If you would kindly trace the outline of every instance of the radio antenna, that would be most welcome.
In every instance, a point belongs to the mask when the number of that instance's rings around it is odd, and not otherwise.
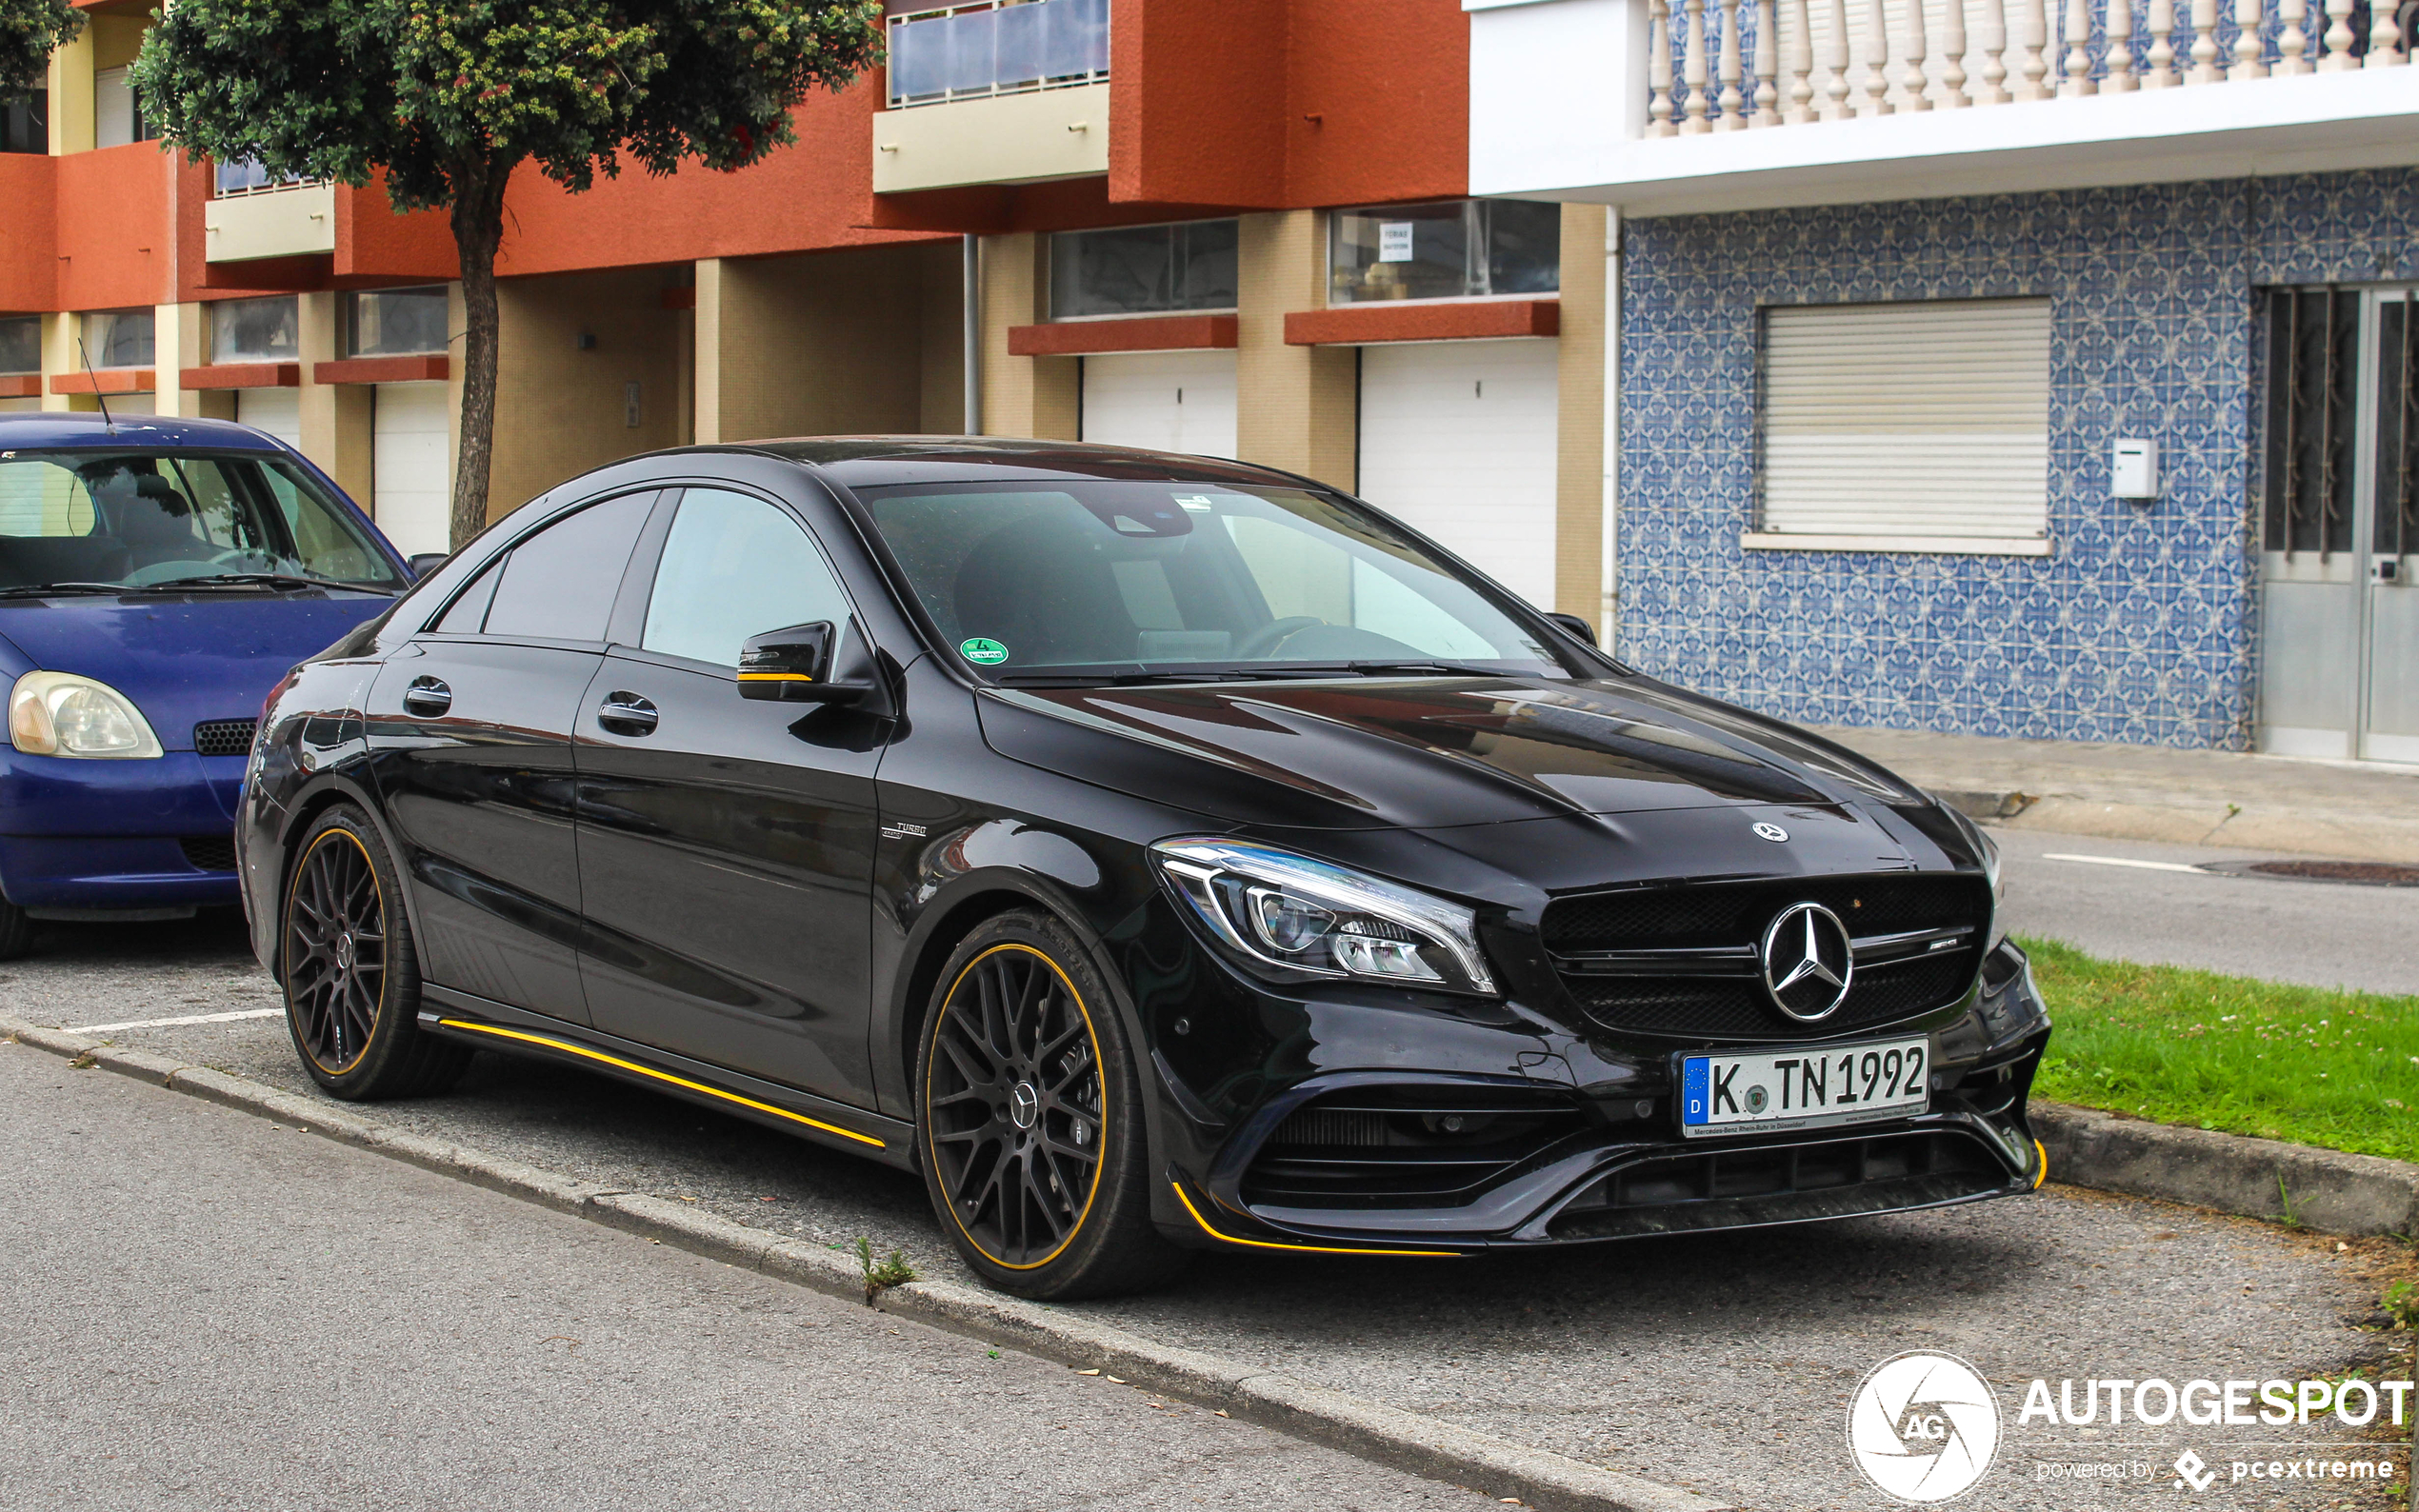
[[[93,394],[105,420],[105,426],[110,435],[114,436],[114,420],[110,413],[97,378],[97,374],[90,361],[89,351],[80,333],[77,337],[78,348],[89,377],[93,385]]]

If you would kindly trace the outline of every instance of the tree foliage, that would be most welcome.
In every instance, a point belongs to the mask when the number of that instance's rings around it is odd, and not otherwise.
[[[691,159],[716,170],[744,168],[795,138],[789,111],[814,89],[845,86],[880,56],[878,0],[180,0],[151,30],[131,72],[149,116],[168,141],[218,161],[256,160],[272,174],[363,185],[380,171],[398,209],[449,209],[461,261],[466,305],[463,441],[454,498],[453,537],[457,546],[484,523],[495,359],[493,268],[508,181],[525,160],[575,193],[618,173],[625,157],[658,174]]]
[[[85,17],[66,0],[0,0],[0,102],[20,98],[45,87],[50,53],[81,34]]]

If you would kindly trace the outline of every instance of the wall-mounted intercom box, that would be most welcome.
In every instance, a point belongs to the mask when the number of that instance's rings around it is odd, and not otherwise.
[[[2111,458],[2111,491],[2115,498],[2137,501],[2153,501],[2160,496],[2159,448],[2155,438],[2120,438],[2113,441]]]

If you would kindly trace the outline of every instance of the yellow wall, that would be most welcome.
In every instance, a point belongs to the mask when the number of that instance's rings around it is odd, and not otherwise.
[[[1310,476],[1349,491],[1356,486],[1357,436],[1357,353],[1349,347],[1286,346],[1284,315],[1326,307],[1326,212],[1296,210],[1244,215],[1240,219],[1238,285],[1237,442],[1239,459]]]
[[[982,432],[987,435],[1073,440],[1080,434],[1080,359],[1069,356],[1026,357],[1010,355],[1007,346],[1009,328],[1047,320],[1047,238],[1029,233],[983,237],[981,259],[983,334],[981,358]]]
[[[698,267],[697,433],[728,442],[808,435],[917,432],[926,428],[928,248],[850,249],[788,258],[720,260]],[[955,322],[954,299],[942,318]]]
[[[499,288],[500,341],[497,410],[488,518],[500,517],[555,485],[621,457],[679,444],[685,428],[676,401],[681,388],[679,331],[691,312],[664,308],[664,275],[654,269],[510,279]],[[634,428],[625,424],[625,384],[641,384],[640,423]],[[592,349],[581,349],[577,340],[584,331],[596,337]]]
[[[1607,212],[1601,205],[1564,205],[1561,219],[1561,330],[1558,360],[1557,495],[1554,609],[1582,616],[1606,639],[1603,556],[1605,487],[1605,405],[1608,337]]]

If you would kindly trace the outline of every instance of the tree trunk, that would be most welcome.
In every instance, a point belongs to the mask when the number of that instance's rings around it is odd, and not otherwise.
[[[454,175],[455,197],[450,212],[465,297],[466,328],[461,357],[464,377],[459,444],[450,518],[450,547],[457,550],[487,527],[495,412],[499,326],[494,267],[502,230],[504,189],[512,166],[485,163]]]

